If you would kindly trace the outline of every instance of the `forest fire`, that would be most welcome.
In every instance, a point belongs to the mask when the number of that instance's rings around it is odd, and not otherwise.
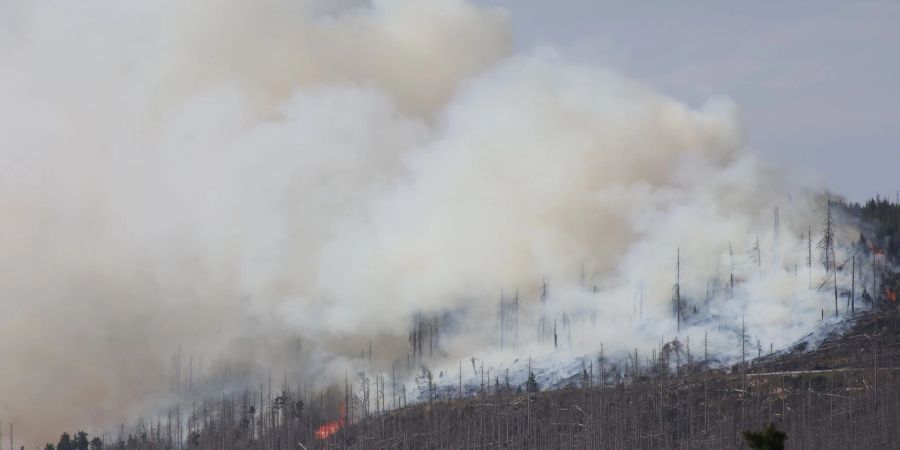
[[[315,435],[317,439],[323,440],[328,438],[339,431],[343,425],[343,420],[336,420],[334,421],[328,422],[322,425],[316,430]]]
[[[884,251],[873,244],[869,243],[869,249],[874,255],[879,256],[884,255]]]
[[[885,297],[892,302],[895,303],[897,302],[897,292],[889,288],[885,288]]]
[[[324,423],[315,431],[315,437],[320,440],[325,440],[338,432],[344,427],[345,413],[345,409],[343,403],[340,406],[340,419]]]

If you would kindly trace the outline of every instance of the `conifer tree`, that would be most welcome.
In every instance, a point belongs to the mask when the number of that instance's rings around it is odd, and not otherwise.
[[[539,387],[535,375],[533,371],[529,370],[529,373],[526,385],[526,389],[528,393],[539,392]]]
[[[786,437],[785,433],[777,430],[773,423],[768,423],[762,431],[742,431],[742,434],[750,449],[757,450],[783,450]]]

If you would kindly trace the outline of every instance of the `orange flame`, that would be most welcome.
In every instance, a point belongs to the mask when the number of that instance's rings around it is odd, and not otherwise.
[[[886,287],[885,291],[885,295],[887,299],[894,303],[898,302],[897,301],[897,293],[891,289]]]
[[[336,433],[344,427],[345,413],[345,409],[343,403],[340,406],[340,419],[324,423],[315,431],[315,437],[320,440],[327,439]]]
[[[870,251],[876,255],[879,256],[884,254],[883,250],[870,243],[869,246]]]
[[[317,429],[315,433],[315,437],[320,440],[326,439],[338,432],[343,426],[343,420],[336,420],[334,421],[328,422],[322,425]]]

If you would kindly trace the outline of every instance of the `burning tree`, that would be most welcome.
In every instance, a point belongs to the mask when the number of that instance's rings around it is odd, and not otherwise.
[[[339,419],[327,422],[318,427],[315,432],[315,437],[320,440],[325,440],[335,434],[343,428],[345,423],[345,417],[346,411],[343,403],[340,404],[340,414]]]

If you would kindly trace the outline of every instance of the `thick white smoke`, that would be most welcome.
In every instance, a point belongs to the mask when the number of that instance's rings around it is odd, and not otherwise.
[[[509,27],[503,11],[476,7],[461,0],[303,1],[92,1],[72,3],[14,0],[0,5],[0,168],[0,265],[0,420],[15,421],[29,437],[47,439],[60,430],[113,424],[158,405],[167,385],[169,357],[181,345],[204,357],[209,371],[226,359],[263,367],[282,362],[291,337],[302,338],[304,375],[328,381],[328,373],[343,373],[348,359],[374,338],[381,362],[406,356],[406,336],[414,315],[453,313],[455,326],[438,342],[448,362],[475,355],[497,341],[497,301],[502,293],[521,292],[521,348],[491,357],[499,360],[550,349],[534,343],[539,316],[585,321],[564,342],[573,352],[645,350],[677,334],[671,303],[677,251],[682,255],[681,290],[693,312],[681,331],[697,340],[708,330],[712,350],[734,355],[733,331],[744,317],[749,334],[778,348],[811,329],[829,303],[827,292],[806,289],[826,276],[817,258],[808,274],[806,228],[819,232],[824,203],[744,152],[734,106],[719,98],[694,109],[607,70],[566,61],[549,49],[511,56]],[[537,305],[542,279],[550,283],[548,307]],[[732,263],[740,282],[725,294]],[[719,286],[707,308],[706,293],[713,278]],[[762,264],[750,253],[758,234]],[[773,221],[775,207],[781,212],[777,233]]]

